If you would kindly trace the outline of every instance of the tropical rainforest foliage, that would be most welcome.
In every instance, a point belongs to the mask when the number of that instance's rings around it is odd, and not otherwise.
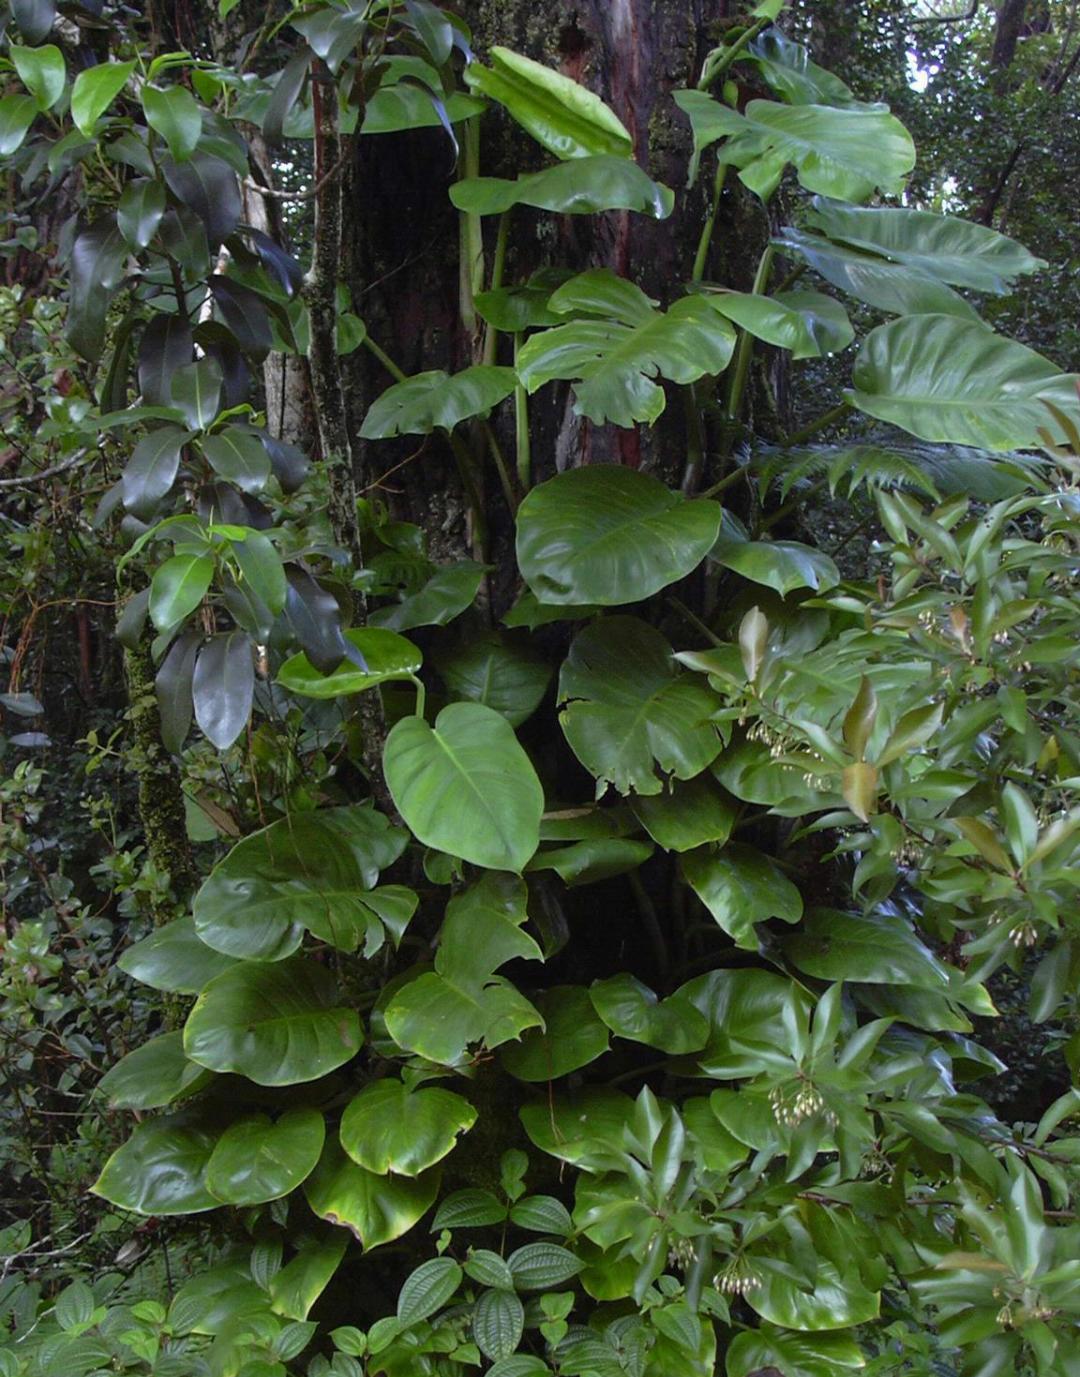
[[[0,1377],[287,1377],[543,1377],[1080,1374],[1079,1023],[1080,736],[1075,719],[1080,408],[1067,354],[1020,343],[1011,293],[1048,265],[990,224],[939,212],[898,115],[811,58],[805,20],[770,0],[712,31],[692,77],[664,100],[686,185],[653,179],[637,133],[582,80],[498,43],[479,49],[465,20],[424,0],[321,0],[258,11],[223,0],[193,37],[120,5],[9,0],[3,44],[0,142],[12,213],[4,289],[4,779],[0,785],[5,1151]],[[405,183],[412,138],[437,151],[439,212],[458,236],[430,250],[454,280],[456,342],[405,373],[377,333],[349,259],[360,216],[379,216],[380,188],[354,179],[365,147],[396,138]],[[653,297],[616,247],[635,216],[687,237],[684,270]],[[583,463],[550,441],[558,414],[614,449]],[[114,607],[123,661],[87,629],[98,606]],[[723,275],[738,235],[754,257],[748,280]],[[1009,1083],[1005,1013],[1026,1075]]]

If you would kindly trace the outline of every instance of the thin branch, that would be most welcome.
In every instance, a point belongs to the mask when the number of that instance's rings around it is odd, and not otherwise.
[[[301,191],[291,191],[269,187],[250,178],[243,179],[244,187],[264,197],[281,200],[300,201],[314,199],[334,177],[338,175],[348,160],[348,150],[336,162],[311,188]]]
[[[52,478],[69,471],[81,463],[88,455],[88,450],[84,448],[60,463],[52,466],[35,474],[23,477],[0,479],[0,488],[6,489],[22,487],[31,487],[47,481]],[[92,457],[97,458],[96,450]]]

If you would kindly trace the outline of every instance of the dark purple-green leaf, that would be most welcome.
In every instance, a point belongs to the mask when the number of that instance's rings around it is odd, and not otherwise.
[[[216,748],[226,750],[242,732],[250,716],[254,687],[254,670],[251,641],[242,631],[217,635],[203,645],[198,655],[192,684],[195,718],[200,728]]]
[[[162,160],[162,171],[172,193],[196,214],[205,226],[211,247],[216,249],[235,229],[241,218],[242,204],[238,179],[231,167],[222,159],[203,152],[197,152],[184,162],[178,163],[171,159]]]
[[[272,337],[266,305],[254,290],[219,274],[213,274],[208,283],[221,317],[241,348],[259,363],[266,357],[272,346]]]
[[[176,479],[182,449],[194,433],[175,426],[165,425],[151,432],[140,440],[122,476],[123,498],[126,509],[141,518],[148,518],[171,489]]]
[[[147,325],[140,341],[138,357],[138,383],[144,402],[149,405],[170,405],[172,398],[172,379],[176,371],[192,362],[193,342],[191,330],[186,318],[179,315],[156,315]]]
[[[170,648],[156,676],[155,687],[161,726],[161,742],[170,753],[179,753],[190,728],[192,717],[192,683],[196,655],[202,638],[197,632],[188,631],[176,640]]]

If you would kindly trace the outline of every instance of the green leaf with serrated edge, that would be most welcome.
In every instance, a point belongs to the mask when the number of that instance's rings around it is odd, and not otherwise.
[[[731,358],[736,336],[733,327],[701,296],[683,298],[662,313],[638,287],[606,269],[594,269],[568,281],[550,296],[548,306],[555,312],[580,316],[574,322],[533,334],[516,355],[519,382],[531,393],[555,378],[575,380],[575,410],[597,423],[611,422],[627,428],[638,422],[654,422],[664,409],[665,397],[657,376],[685,385],[707,374],[721,373]],[[574,473],[596,472],[587,467]]]
[[[798,921],[804,911],[800,892],[771,858],[754,848],[741,844],[729,843],[716,852],[706,848],[686,853],[681,861],[684,877],[715,920],[741,947],[757,951],[758,941],[753,925],[774,918],[791,923]]]
[[[614,615],[593,623],[576,637],[559,676],[560,725],[574,753],[601,785],[610,782],[622,793],[659,794],[664,785],[658,771],[691,779],[707,766],[720,750],[720,740],[710,719],[717,705],[712,693],[694,677],[680,673],[669,646],[660,633],[637,619]]]
[[[462,212],[481,215],[503,214],[517,204],[562,214],[594,214],[612,210],[635,211],[661,221],[671,215],[675,197],[669,188],[652,180],[635,162],[608,154],[574,159],[537,172],[521,174],[517,178],[477,177],[460,180],[450,187],[450,200]],[[529,324],[550,324],[549,320],[541,318]]]
[[[277,682],[292,693],[316,699],[333,699],[367,690],[387,681],[409,679],[419,671],[423,660],[422,652],[412,642],[390,630],[370,626],[345,631],[345,639],[359,651],[368,667],[365,671],[345,660],[335,672],[326,675],[317,670],[302,652],[285,661],[278,673]]]
[[[210,875],[195,896],[193,911],[196,931],[207,944],[228,955],[251,961],[277,961],[292,954],[298,947],[305,926],[344,950],[352,950],[374,919],[373,898],[380,871],[390,866],[401,854],[408,840],[401,828],[393,828],[385,816],[362,804],[299,814],[281,820],[237,843]]]
[[[197,1213],[213,1208],[217,1203],[203,1183],[205,1168],[217,1136],[187,1115],[178,1115],[152,1119],[137,1125],[128,1140],[109,1157],[91,1191],[113,1205],[145,1215],[177,1215]]]
[[[197,937],[193,917],[186,916],[159,927],[121,954],[117,963],[124,972],[152,988],[166,992],[197,994],[215,977],[235,965],[234,960],[211,949]]]
[[[505,1069],[518,1079],[530,1082],[544,1082],[558,1078],[591,1063],[608,1050],[609,1040],[607,1028],[597,1015],[586,989],[574,985],[550,988],[536,996],[535,1004],[544,1021],[543,1027],[526,1032],[520,1042],[506,1044],[500,1058]]]
[[[400,631],[427,625],[445,625],[472,606],[488,566],[469,560],[463,560],[439,568],[419,591],[397,603],[373,610],[369,615],[369,625]]]
[[[687,781],[671,780],[667,791],[658,795],[634,799],[632,805],[635,816],[655,842],[666,849],[681,852],[689,851],[708,842],[724,843],[730,834],[738,815],[738,805],[725,794],[708,774],[702,774]]]
[[[432,1258],[414,1270],[405,1281],[399,1294],[397,1306],[397,1318],[402,1325],[414,1325],[432,1316],[451,1300],[460,1286],[463,1276],[461,1266],[450,1258]]]
[[[516,1226],[533,1232],[566,1236],[572,1232],[573,1223],[569,1212],[559,1199],[546,1195],[525,1196],[510,1208],[510,1219]]]
[[[485,1227],[501,1222],[507,1218],[507,1208],[492,1192],[478,1188],[468,1188],[453,1193],[442,1200],[432,1222],[432,1232],[442,1229]]]
[[[13,43],[9,43],[8,54],[20,79],[33,98],[39,111],[48,111],[62,96],[66,82],[66,67],[63,54],[59,48],[52,44],[26,47]]]
[[[164,139],[173,158],[181,163],[191,155],[199,141],[203,124],[202,113],[197,102],[185,86],[175,85],[163,90],[148,83],[141,88],[140,97],[149,126]]]
[[[269,1290],[271,1307],[274,1312],[296,1321],[303,1321],[335,1274],[345,1254],[348,1240],[336,1231],[328,1236],[318,1236],[305,1240],[296,1255],[271,1279]]]
[[[783,939],[783,948],[788,958],[799,970],[817,978],[847,980],[942,990],[950,985],[949,968],[939,961],[916,934],[912,926],[900,916],[881,913],[867,916],[817,908],[808,911],[799,930]]]
[[[482,866],[519,872],[537,848],[544,795],[533,767],[504,717],[479,703],[454,703],[443,709],[432,728],[420,717],[403,718],[390,731],[382,756],[386,782],[399,812],[417,839],[427,845]]]
[[[793,227],[783,227],[773,242],[785,252],[796,254],[829,283],[858,300],[893,315],[936,313],[950,314],[973,321],[978,320],[977,312],[962,296],[930,273],[851,248]]]
[[[655,993],[632,975],[622,974],[592,984],[588,994],[596,1012],[609,1029],[618,1036],[658,1048],[673,1055],[680,1055],[700,1050],[705,1046],[709,1031],[709,1021],[687,998],[677,992],[665,1000],[658,1000]]]
[[[157,630],[166,630],[176,625],[197,608],[210,587],[215,567],[213,557],[198,555],[175,555],[158,567],[152,578],[148,612]]]
[[[1038,446],[1038,427],[1045,425],[1046,400],[1054,402],[1070,415],[1077,415],[1076,379],[1059,371],[1050,361],[1019,343],[995,334],[982,324],[943,315],[906,317],[876,328],[863,341],[853,374],[854,387],[845,394],[860,411],[898,426],[923,439],[978,446],[996,451]]]
[[[212,1074],[189,1060],[183,1053],[181,1033],[177,1030],[151,1039],[116,1062],[97,1084],[97,1092],[104,1094],[111,1108],[148,1109],[162,1107],[200,1090],[212,1080]]]
[[[322,1114],[317,1108],[289,1109],[274,1122],[265,1114],[250,1115],[233,1122],[216,1144],[207,1165],[205,1181],[208,1190],[223,1203],[239,1206],[257,1205],[284,1196],[302,1184],[320,1159],[325,1137],[325,1126]]]
[[[435,663],[441,677],[454,698],[482,703],[498,712],[515,728],[531,716],[542,700],[552,676],[552,668],[530,645],[528,639],[491,631],[463,639],[455,647],[436,654]]]
[[[362,1043],[362,1032],[356,1010],[337,1005],[338,989],[330,972],[315,963],[299,957],[270,965],[242,962],[214,979],[200,995],[184,1026],[184,1051],[193,1061],[219,1072],[234,1071],[261,1085],[280,1086],[315,1080],[352,1059]]]
[[[524,1306],[513,1290],[489,1289],[482,1292],[475,1305],[472,1332],[478,1346],[487,1358],[494,1360],[505,1358],[516,1351],[524,1330]]]
[[[440,1178],[439,1169],[433,1169],[414,1179],[378,1175],[356,1165],[333,1140],[329,1138],[318,1167],[303,1185],[304,1193],[314,1213],[331,1223],[349,1229],[367,1251],[398,1238],[409,1231],[427,1211],[437,1196]]]
[[[808,190],[852,202],[867,201],[878,188],[887,194],[899,194],[915,162],[915,147],[906,129],[884,106],[842,109],[819,105],[789,106],[766,100],[751,100],[741,114],[697,90],[675,91],[674,101],[689,119],[695,141],[691,181],[701,152],[719,139],[726,141],[720,151],[721,160],[741,168],[740,178],[756,194],[766,199],[772,194],[788,162],[794,165],[799,182]]]
[[[754,582],[773,588],[782,597],[799,588],[809,588],[815,591],[826,591],[840,582],[840,573],[832,559],[825,553],[805,544],[789,541],[730,541],[721,536],[709,552],[709,558]]]
[[[380,1175],[390,1172],[414,1178],[444,1158],[455,1146],[459,1135],[468,1131],[476,1121],[477,1111],[466,1099],[448,1090],[428,1087],[410,1090],[398,1080],[387,1078],[368,1085],[353,1098],[343,1113],[340,1131],[341,1143],[348,1155],[361,1166]]]
[[[134,61],[100,63],[79,73],[74,80],[71,99],[71,113],[73,122],[82,134],[88,138],[93,137],[96,122],[106,111],[124,87],[137,66]]]
[[[505,47],[494,46],[490,51],[491,68],[472,62],[466,69],[466,80],[472,89],[500,103],[531,136],[560,159],[578,158],[601,153],[630,159],[633,152],[631,136],[618,118],[597,96],[571,79]]]
[[[807,218],[808,225],[828,238],[929,274],[955,286],[999,294],[1009,291],[1017,275],[1034,273],[1047,265],[1020,244],[986,225],[946,215],[904,207],[855,207],[818,198]]]
[[[508,1262],[517,1287],[528,1290],[550,1289],[567,1282],[582,1270],[583,1264],[573,1253],[559,1245],[546,1242],[538,1242],[524,1245],[511,1253]]]
[[[516,377],[513,369],[491,365],[475,365],[455,375],[436,370],[418,374],[393,385],[368,407],[360,434],[365,439],[389,438],[401,434],[426,434],[437,428],[450,431],[462,421],[478,415],[485,415],[515,389]]]
[[[640,601],[693,571],[713,546],[720,528],[721,510],[718,504],[702,500],[687,502],[649,475],[619,467],[590,466],[567,471],[532,489],[518,508],[517,558],[521,574],[542,603],[612,606]]]

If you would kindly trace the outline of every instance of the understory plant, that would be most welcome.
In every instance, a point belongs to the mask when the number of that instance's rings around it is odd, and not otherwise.
[[[161,997],[162,1030],[109,1069],[97,1093],[137,1119],[92,1188],[113,1209],[156,1220],[208,1216],[214,1256],[165,1303],[105,1297],[80,1280],[22,1326],[0,1372],[349,1377],[766,1375],[1080,1373],[1076,990],[1080,748],[1075,722],[1078,411],[1073,377],[981,322],[976,302],[1042,265],[1001,233],[903,204],[915,147],[888,108],[864,103],[784,34],[772,0],[730,29],[676,103],[692,143],[688,180],[706,180],[705,214],[690,276],[657,301],[614,269],[556,261],[524,281],[505,280],[518,207],[556,216],[671,215],[677,194],[638,165],[628,129],[584,84],[504,47],[477,56],[463,21],[423,0],[310,3],[266,19],[240,72],[205,54],[146,51],[124,13],[101,7],[83,46],[51,4],[11,2],[0,110],[0,148],[23,188],[82,176],[94,203],[69,237],[66,319],[94,404],[53,429],[58,458],[97,445],[118,473],[97,517],[123,531],[119,640],[155,672],[161,758],[176,758],[226,846],[183,915],[133,933],[118,967]],[[372,336],[338,274],[342,170],[354,141],[422,127],[444,129],[460,226],[461,308],[473,362],[406,376]],[[469,534],[452,560],[422,520],[356,488],[350,449],[405,436],[450,453]],[[652,427],[681,392],[685,447],[663,475],[624,465],[555,466],[530,441],[534,396],[569,389],[576,414],[594,427]],[[1052,1025],[1060,1093],[1024,1123],[1002,1123],[986,1101],[1002,1064],[980,1039],[1006,971],[1030,973],[1030,1019]],[[842,397],[794,436],[756,433],[754,354],[813,361],[856,347],[847,301],[865,323]],[[852,572],[790,527],[802,494],[831,488],[863,503],[876,536],[871,567]],[[776,212],[749,292],[709,278],[721,202],[732,186]],[[309,262],[251,220],[269,148],[293,169],[311,159]],[[308,359],[320,462],[277,427],[263,389],[275,359]],[[540,146],[546,165],[513,178],[484,176],[480,130],[500,110]],[[388,384],[351,431],[343,362],[361,348],[382,362]],[[249,772],[244,796],[220,793],[201,737]]]

